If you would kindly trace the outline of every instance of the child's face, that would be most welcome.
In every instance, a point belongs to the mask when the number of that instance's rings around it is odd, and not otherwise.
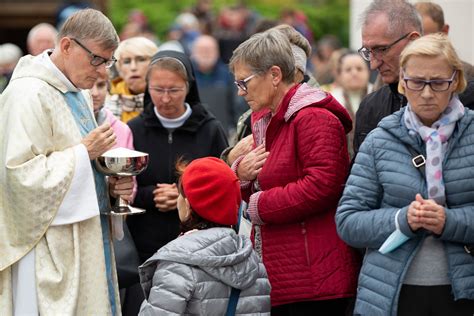
[[[179,217],[180,221],[183,222],[188,218],[189,214],[189,204],[188,200],[183,197],[181,193],[180,193],[177,200],[177,205]]]
[[[108,79],[99,77],[94,84],[93,88],[91,90],[91,96],[92,94],[94,113],[97,115],[98,112],[102,107],[105,101],[107,93],[107,80]]]

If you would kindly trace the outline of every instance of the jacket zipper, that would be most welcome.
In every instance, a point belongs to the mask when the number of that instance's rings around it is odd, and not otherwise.
[[[304,239],[305,251],[307,263],[308,266],[310,266],[310,261],[308,245],[307,232],[305,225],[305,222],[301,222],[302,232]]]

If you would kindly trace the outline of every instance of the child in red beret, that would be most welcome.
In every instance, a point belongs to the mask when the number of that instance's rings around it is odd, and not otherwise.
[[[178,165],[178,171],[182,172],[179,184],[178,210],[181,223],[182,235],[161,248],[139,268],[140,280],[146,298],[142,304],[139,315],[189,314],[196,315],[224,315],[234,305],[228,301],[237,302],[234,314],[247,315],[253,314],[270,315],[270,286],[265,269],[260,259],[253,249],[250,239],[245,236],[238,235],[232,227],[236,225],[238,220],[238,210],[241,200],[239,181],[230,168],[222,160],[212,157],[207,157],[194,160],[188,166]]]

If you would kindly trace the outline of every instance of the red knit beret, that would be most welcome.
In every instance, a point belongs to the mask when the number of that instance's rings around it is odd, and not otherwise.
[[[241,197],[239,180],[229,166],[220,159],[213,157],[206,157],[197,159],[191,162],[185,169],[181,179],[184,193],[189,202],[192,209],[203,218],[214,223],[225,225],[236,225],[238,217],[238,209],[241,201]]]

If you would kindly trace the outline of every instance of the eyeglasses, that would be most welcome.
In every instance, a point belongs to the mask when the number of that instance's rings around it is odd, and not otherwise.
[[[149,87],[149,90],[153,91],[156,95],[160,97],[168,93],[170,97],[177,97],[181,92],[185,91],[185,88],[171,88],[167,89],[159,87]]]
[[[358,52],[363,59],[367,61],[371,61],[371,56],[376,59],[380,60],[387,51],[399,42],[408,37],[411,33],[412,32],[409,32],[390,44],[385,46],[375,48],[371,49],[365,47],[359,48]]]
[[[253,74],[248,77],[242,80],[238,80],[234,81],[235,85],[239,88],[244,92],[247,93],[248,91],[247,82],[251,80],[252,78],[256,76],[256,74]]]
[[[455,74],[456,76],[457,71],[455,70],[452,75],[450,79],[439,79],[427,80],[411,78],[404,76],[403,80],[405,81],[407,89],[415,91],[422,91],[428,84],[432,90],[436,92],[442,92],[448,90],[451,84],[454,80]]]
[[[105,64],[106,69],[107,68],[111,68],[117,60],[112,55],[112,59],[107,59],[97,55],[93,53],[86,47],[76,39],[72,38],[70,39],[76,43],[88,53],[91,58],[90,63],[92,66],[97,67],[103,64]]]
[[[133,58],[126,58],[120,59],[120,63],[121,65],[130,66],[132,63],[132,61],[135,61],[136,64],[140,63],[144,63],[149,61],[150,59],[150,57],[146,56],[137,56]]]

